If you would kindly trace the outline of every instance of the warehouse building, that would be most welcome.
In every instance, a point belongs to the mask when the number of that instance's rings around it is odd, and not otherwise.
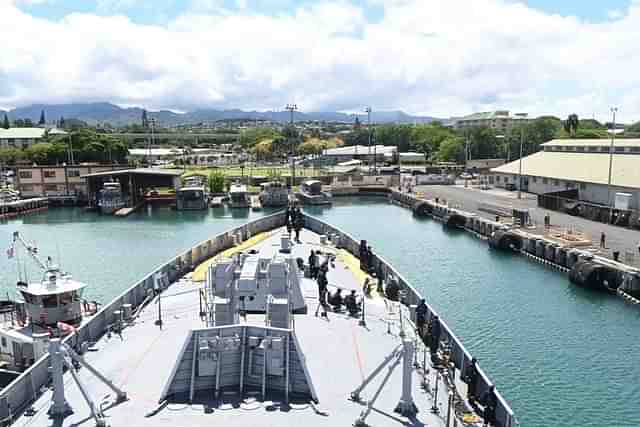
[[[542,145],[543,150],[522,158],[522,190],[537,195],[573,191],[579,201],[608,206],[617,203],[616,209],[640,209],[640,139],[620,139],[615,141],[611,164],[611,192],[608,187],[610,158],[609,152],[611,141],[606,139],[567,140],[560,139],[550,141]],[[495,186],[510,189],[517,189],[520,161],[518,160],[491,169],[492,178]],[[616,198],[617,192],[626,196]]]
[[[329,164],[336,164],[353,160],[360,160],[366,163],[373,163],[374,157],[377,162],[382,163],[386,162],[393,163],[397,161],[397,146],[372,145],[374,146],[354,145],[356,146],[349,146],[322,150],[322,158]]]

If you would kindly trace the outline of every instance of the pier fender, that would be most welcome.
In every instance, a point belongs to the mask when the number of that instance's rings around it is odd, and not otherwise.
[[[620,284],[617,279],[618,275],[616,271],[603,265],[597,263],[590,260],[583,259],[576,262],[573,266],[569,274],[570,281],[575,285],[589,289],[601,291],[608,291],[615,290]]]
[[[490,236],[488,241],[491,248],[501,250],[518,252],[522,249],[523,245],[523,238],[520,236],[512,232],[503,230],[495,230]]]
[[[423,201],[415,203],[412,210],[414,215],[420,217],[428,216],[433,214],[433,206],[427,202]]]
[[[640,272],[636,271],[630,271],[623,274],[623,279],[620,289],[635,298],[640,298]]]
[[[448,212],[443,218],[443,224],[448,227],[459,228],[464,228],[466,221],[466,217],[457,213],[453,212]]]

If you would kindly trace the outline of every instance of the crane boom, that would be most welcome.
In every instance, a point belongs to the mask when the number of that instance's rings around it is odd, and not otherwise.
[[[25,249],[26,251],[42,270],[48,270],[48,266],[37,256],[37,249],[26,242],[22,237],[18,231],[13,232],[13,238],[14,246],[16,242],[21,244]]]

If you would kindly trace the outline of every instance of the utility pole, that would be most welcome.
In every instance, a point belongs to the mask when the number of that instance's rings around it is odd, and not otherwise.
[[[294,129],[294,113],[298,108],[296,104],[287,104],[286,109],[290,114],[290,120],[291,138],[290,142],[291,146],[291,173],[292,177],[291,182],[291,190],[292,192],[295,185],[295,140],[293,135]]]
[[[613,208],[614,204],[611,195],[612,173],[612,167],[614,148],[615,141],[616,121],[616,113],[619,109],[617,107],[613,107],[609,110],[612,112],[613,116],[612,124],[611,141],[609,153],[609,160],[608,183],[607,187],[608,195],[609,212],[610,214],[609,219],[609,223],[611,223],[613,218]]]
[[[151,159],[152,155],[152,147],[154,143],[154,136],[155,118],[151,118],[149,121],[150,128],[151,132],[151,137],[149,141],[150,141],[148,147],[148,167],[151,167],[152,163]]]
[[[521,125],[520,128],[521,132],[520,145],[519,169],[518,178],[518,193],[517,195],[518,199],[521,199],[522,176],[522,161],[523,153],[524,131],[524,125]],[[523,114],[522,117],[526,117],[526,114]]]
[[[368,119],[367,130],[368,128],[368,159],[370,163],[371,161],[371,145],[372,141],[371,128],[371,114],[372,110],[371,107],[367,107],[366,106],[365,111],[367,113]],[[371,170],[371,165],[370,167],[370,172]]]

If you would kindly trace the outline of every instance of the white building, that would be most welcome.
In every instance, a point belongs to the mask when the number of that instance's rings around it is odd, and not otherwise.
[[[3,148],[11,147],[20,148],[24,148],[29,146],[38,142],[47,135],[67,135],[67,133],[59,129],[33,128],[12,128],[8,129],[0,128],[0,147]]]
[[[596,204],[607,205],[613,204],[616,193],[627,193],[631,195],[629,208],[640,209],[640,139],[620,139],[615,141],[611,166],[611,192],[608,187],[610,158],[609,153],[611,141],[607,139],[582,140],[578,139],[562,140],[558,139],[542,144],[543,151],[522,158],[522,190],[536,194],[543,194],[569,190],[577,190],[580,200]],[[520,161],[517,160],[492,169],[494,184],[499,187],[517,188]]]
[[[367,162],[372,162],[375,156],[376,162],[384,162],[397,157],[397,146],[372,145],[371,147],[362,145],[356,145],[354,146],[350,146],[327,149],[323,150],[322,155],[324,158],[335,164],[357,159]]]
[[[245,153],[238,153],[209,148],[197,148],[193,149],[189,148],[173,147],[170,148],[154,148],[148,149],[140,148],[128,150],[128,157],[129,161],[138,161],[147,160],[154,163],[165,162],[175,162],[181,164],[184,160],[188,165],[207,166],[222,166],[238,164],[249,159]]]
[[[477,127],[487,127],[495,130],[497,134],[504,134],[508,131],[513,128],[514,124],[529,120],[526,114],[518,114],[510,115],[510,112],[506,110],[499,110],[499,111],[475,113],[467,116],[454,119],[456,129],[463,129]]]

